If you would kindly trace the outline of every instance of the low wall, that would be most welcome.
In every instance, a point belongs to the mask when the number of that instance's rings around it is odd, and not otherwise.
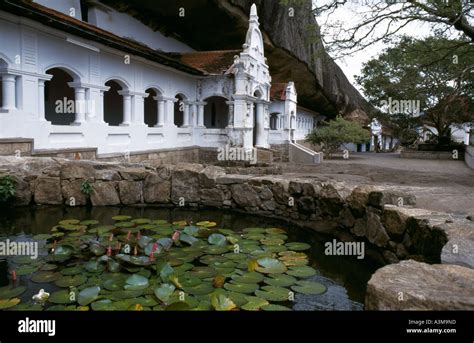
[[[467,165],[472,169],[474,169],[474,146],[466,146],[465,155],[464,154],[464,159]]]
[[[403,259],[463,266],[453,271],[463,273],[463,269],[474,268],[474,222],[463,218],[454,218],[449,214],[430,211],[413,207],[417,201],[414,196],[393,190],[370,186],[353,187],[341,182],[331,181],[320,181],[310,178],[288,178],[281,175],[257,175],[267,173],[266,168],[252,168],[253,174],[245,174],[238,168],[227,168],[198,164],[166,165],[112,163],[62,160],[46,158],[24,158],[0,157],[0,169],[14,177],[17,185],[17,191],[11,205],[16,206],[36,205],[97,206],[177,206],[193,208],[207,207],[240,211],[248,215],[254,214],[285,220],[296,225],[335,237],[344,242],[365,242],[365,256],[381,265],[396,263]],[[383,308],[384,278],[376,277],[382,267],[369,282],[368,308],[373,309]],[[413,273],[413,266],[398,265],[403,269],[395,271],[398,277]],[[91,187],[91,192],[85,195],[81,190],[81,185],[87,181]],[[448,280],[444,280],[445,287],[450,287],[456,275],[451,272]],[[453,254],[453,245],[464,247],[464,254]],[[270,167],[268,172],[277,171],[274,167]],[[407,284],[396,285],[403,289]]]
[[[406,149],[401,151],[400,158],[413,159],[418,159],[439,160],[453,160],[453,152],[439,151],[427,151],[407,150]],[[459,151],[457,156],[459,160],[464,160],[464,152]]]

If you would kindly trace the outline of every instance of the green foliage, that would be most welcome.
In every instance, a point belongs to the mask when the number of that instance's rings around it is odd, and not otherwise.
[[[6,176],[0,177],[0,203],[5,203],[10,200],[15,196],[16,192],[16,188],[15,183],[11,176]]]
[[[353,143],[357,144],[366,143],[370,138],[370,133],[361,126],[359,124],[345,120],[342,116],[338,116],[336,119],[325,123],[326,125],[319,128],[306,136],[306,141],[313,144],[322,145],[323,153],[329,158],[345,143]]]
[[[92,191],[92,186],[88,180],[86,180],[81,183],[80,189],[83,194],[89,195]]]
[[[443,136],[449,135],[450,126],[474,121],[474,74],[472,70],[474,63],[474,46],[466,40],[460,39],[454,40],[441,36],[418,39],[403,37],[396,46],[385,49],[382,54],[364,64],[361,75],[357,77],[357,81],[362,87],[370,103],[379,108],[383,112],[379,117],[383,124],[387,125],[396,131],[401,139],[407,141],[413,140],[414,128],[423,124],[428,124],[436,129],[438,135]],[[419,111],[411,111],[406,109],[387,106],[391,99],[400,102],[419,102]]]

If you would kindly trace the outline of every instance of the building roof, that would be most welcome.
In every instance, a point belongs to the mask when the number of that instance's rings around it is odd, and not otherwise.
[[[132,40],[120,37],[112,33],[52,9],[33,2],[28,0],[0,0],[0,9],[22,17],[26,17],[50,27],[76,35],[83,38],[103,44],[122,51],[127,52],[190,74],[197,75],[204,75],[202,71],[183,63],[176,59],[168,53],[153,49],[147,46]]]
[[[216,75],[221,75],[228,71],[234,63],[234,57],[240,54],[242,50],[220,50],[218,51],[207,51],[183,53],[173,53],[169,55],[182,63],[200,71],[205,74]]]
[[[286,100],[286,90],[288,83],[272,83],[271,89],[270,92],[270,98],[273,100],[282,100],[282,101]]]

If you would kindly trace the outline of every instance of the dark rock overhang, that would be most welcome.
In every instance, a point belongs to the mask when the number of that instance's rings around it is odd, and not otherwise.
[[[295,81],[299,104],[332,118],[340,112],[350,117],[357,117],[359,121],[366,122],[371,107],[351,84],[336,63],[329,57],[320,44],[313,42],[309,43],[305,41],[309,25],[319,35],[317,23],[311,11],[311,0],[301,6],[295,6],[295,18],[289,18],[288,9],[277,0],[138,0],[131,1],[119,0],[100,0],[105,4],[135,17],[153,29],[180,40],[199,51],[242,49],[248,27],[248,13],[253,2],[257,3],[261,26],[264,35],[265,51],[273,81],[277,83]],[[184,16],[180,16],[180,10],[184,10]]]

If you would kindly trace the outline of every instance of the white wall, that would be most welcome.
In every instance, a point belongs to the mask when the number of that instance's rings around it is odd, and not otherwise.
[[[81,20],[81,11],[80,0],[32,0],[35,2],[46,7],[50,8],[68,15],[72,15],[71,8],[75,13],[75,18]]]

